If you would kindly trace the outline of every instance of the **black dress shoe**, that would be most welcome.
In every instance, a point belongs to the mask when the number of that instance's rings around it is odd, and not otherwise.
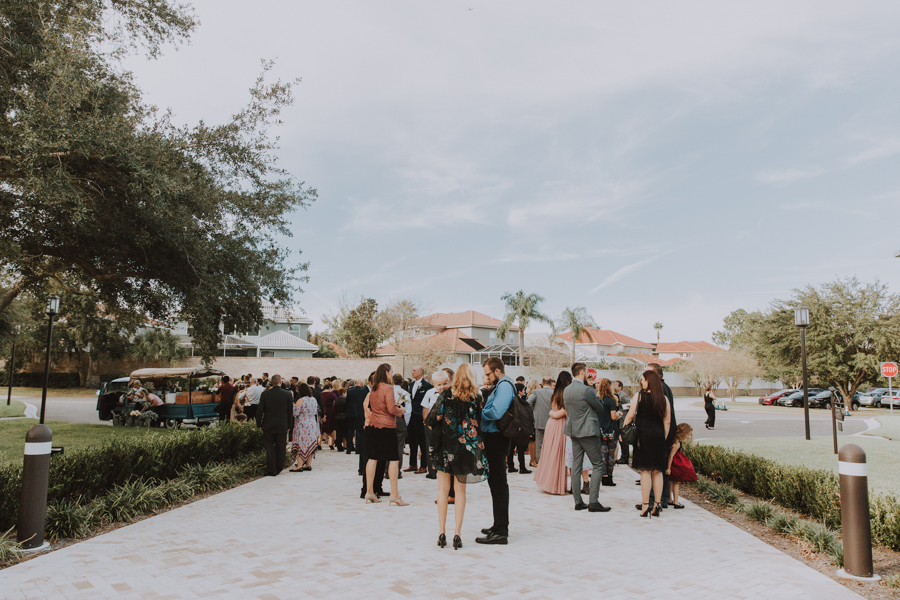
[[[617,460],[615,464],[627,465],[628,463],[628,461],[623,459]]]
[[[437,478],[436,474],[427,474],[426,477],[427,479],[436,480]]]
[[[517,471],[515,467],[509,467],[508,469],[508,473],[516,473]]]
[[[522,474],[530,474],[533,472],[532,471],[524,467],[520,467],[519,469],[519,473]]]
[[[591,503],[588,508],[589,512],[609,512],[611,509],[611,507],[606,507],[599,503]]]
[[[492,534],[492,529],[490,528],[483,528],[482,530],[481,528],[481,533],[486,536],[488,536]]]
[[[576,511],[584,510],[589,508],[588,504],[586,504],[583,502],[579,502],[574,507]]]
[[[492,532],[484,537],[476,538],[475,542],[481,544],[500,545],[508,545],[508,536],[504,535],[497,535]]]
[[[642,508],[642,504],[639,503],[635,505],[635,507],[637,510],[641,510]]]
[[[616,486],[616,485],[613,481],[612,477],[608,476],[602,478],[601,483],[602,486]]]
[[[346,454],[348,454],[348,455],[352,453],[352,451],[350,450],[346,450]]]
[[[381,491],[376,491],[375,494],[378,497],[385,497],[390,495],[390,493],[389,492]]]

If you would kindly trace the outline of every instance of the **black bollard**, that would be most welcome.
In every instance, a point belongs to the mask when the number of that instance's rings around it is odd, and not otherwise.
[[[17,539],[24,551],[34,551],[44,549],[44,529],[49,479],[49,468],[52,449],[52,432],[48,426],[41,424],[32,427],[26,435],[23,476],[17,527]]]
[[[868,494],[866,454],[862,448],[854,444],[847,444],[838,451],[841,504],[842,534],[844,553],[844,568],[837,571],[839,576],[868,581],[875,581],[881,579],[873,571],[871,535]]]

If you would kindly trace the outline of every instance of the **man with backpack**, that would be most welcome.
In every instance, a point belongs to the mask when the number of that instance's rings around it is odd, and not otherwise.
[[[484,375],[494,388],[482,409],[481,429],[489,471],[488,481],[491,493],[494,523],[490,528],[482,529],[483,537],[476,538],[476,543],[506,545],[508,541],[509,513],[509,489],[507,481],[506,460],[511,441],[498,429],[498,421],[506,414],[515,396],[515,388],[511,380],[505,374],[505,366],[499,357],[492,357],[483,363]]]

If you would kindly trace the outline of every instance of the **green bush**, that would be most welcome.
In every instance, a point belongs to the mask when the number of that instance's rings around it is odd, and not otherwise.
[[[58,503],[47,507],[45,522],[45,536],[51,539],[77,538],[85,535],[91,526],[95,524],[97,517],[94,504],[81,505],[76,502],[63,500]]]
[[[693,445],[684,444],[683,448],[698,472],[718,482],[728,483],[750,495],[770,500],[779,505],[805,514],[822,523],[823,527],[839,530],[841,525],[839,480],[835,474],[826,470],[814,470],[792,465],[784,465],[753,455],[748,455],[714,445]],[[879,495],[870,498],[870,519],[873,543],[900,551],[900,502],[894,497]],[[703,493],[714,494],[715,483],[701,480],[696,485]],[[786,525],[784,519],[776,515],[773,519],[773,529],[779,530],[774,524]],[[842,551],[832,550],[837,560],[842,561]]]
[[[684,450],[693,463],[697,471],[719,482],[727,483],[748,494],[773,501],[777,504],[811,516],[817,520],[823,520],[828,527],[836,528],[840,527],[839,481],[832,472],[824,470],[814,470],[792,465],[784,465],[753,455],[748,455],[713,445],[685,445]]]
[[[204,465],[239,460],[245,472],[252,467],[243,460],[262,450],[262,433],[256,428],[225,424],[217,427],[175,432],[151,432],[139,438],[117,438],[98,446],[54,457],[51,462],[48,504],[57,504],[64,500],[74,501],[78,499],[89,501],[135,481],[147,481],[164,482],[179,477],[181,471],[188,465]],[[16,524],[21,484],[21,466],[0,465],[0,529],[8,529]]]
[[[10,529],[0,534],[0,564],[15,560],[19,558],[19,556],[16,552],[20,545],[15,538],[11,536],[12,529]]]
[[[769,527],[778,533],[785,535],[789,535],[796,525],[798,518],[779,512],[772,516],[767,523]]]
[[[749,504],[745,512],[751,519],[764,524],[768,523],[769,519],[772,518],[775,512],[770,502],[762,501],[756,501]]]

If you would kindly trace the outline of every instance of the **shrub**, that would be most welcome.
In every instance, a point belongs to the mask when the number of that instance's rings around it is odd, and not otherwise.
[[[0,563],[8,562],[17,559],[18,555],[16,551],[21,545],[14,538],[10,536],[12,529],[10,529],[0,535]]]
[[[48,387],[53,388],[76,388],[81,387],[80,379],[78,373],[50,373],[48,380]],[[38,372],[36,373],[15,373],[13,380],[14,386],[27,387],[42,387],[44,382],[44,372]],[[0,374],[0,386],[8,386],[9,376],[8,370],[3,370]]]
[[[773,517],[775,512],[770,502],[762,501],[754,501],[756,502],[749,503],[745,512],[751,519],[764,524],[768,523],[768,520]]]
[[[741,504],[741,500],[734,489],[728,485],[714,483],[707,488],[706,492],[712,501],[724,506],[739,507]]]
[[[45,523],[45,535],[50,539],[73,538],[83,537],[96,520],[96,509],[93,504],[85,505],[80,505],[75,501],[63,500],[58,503],[47,507]]]
[[[728,483],[746,493],[759,497],[773,500],[776,504],[807,514],[818,520],[822,520],[830,527],[836,528],[840,526],[839,486],[837,477],[831,471],[810,469],[789,465],[782,465],[755,455],[748,455],[713,445],[685,445],[685,451],[699,472],[719,482]]]
[[[770,520],[766,523],[769,527],[778,533],[785,535],[789,535],[796,525],[798,518],[779,512],[772,516]]]
[[[116,486],[111,492],[99,500],[99,507],[100,515],[111,522],[129,522],[135,517],[149,512],[155,509],[166,505],[166,498],[160,486],[151,484],[141,480],[135,480],[122,485]]]
[[[211,464],[209,465],[190,465],[185,468],[182,474],[182,481],[193,489],[194,493],[203,493],[227,487],[240,481],[239,468],[228,464]]]

